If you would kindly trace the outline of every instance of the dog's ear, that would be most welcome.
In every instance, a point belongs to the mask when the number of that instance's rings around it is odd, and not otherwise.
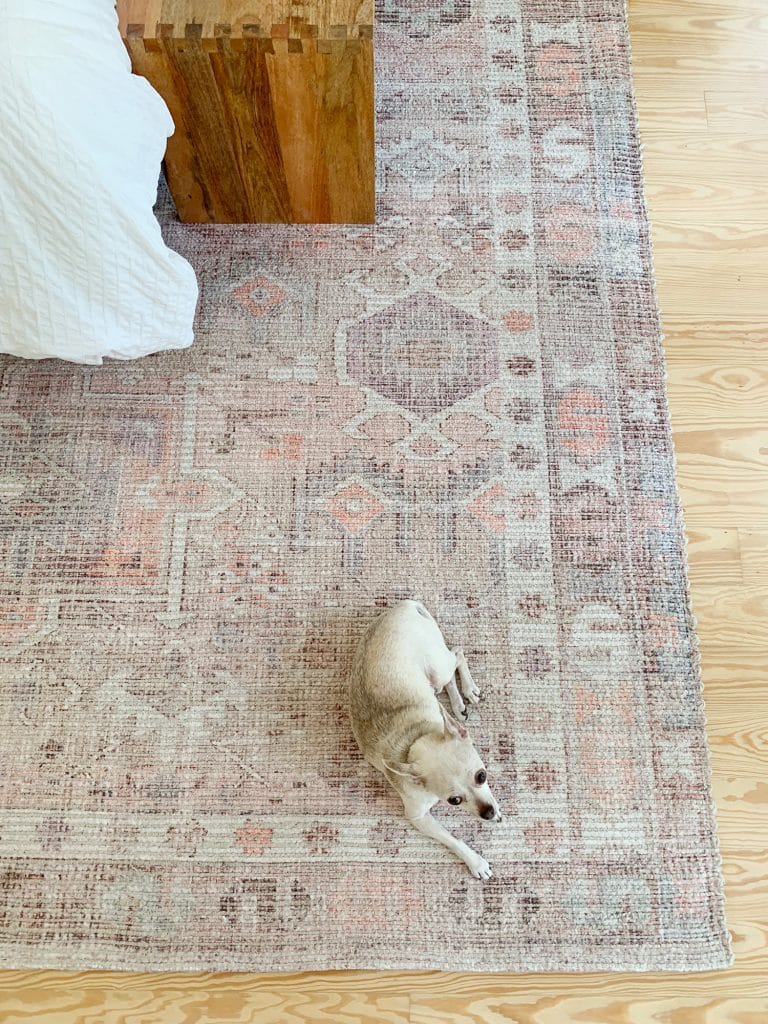
[[[444,722],[444,739],[465,739],[468,734],[467,730],[462,724],[446,711],[442,704],[439,704]]]
[[[411,763],[407,762],[396,764],[385,762],[386,771],[397,778],[403,778],[414,784],[423,784],[424,780],[417,766]]]

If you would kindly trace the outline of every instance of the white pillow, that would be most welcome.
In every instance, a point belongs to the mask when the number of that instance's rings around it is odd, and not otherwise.
[[[190,264],[165,246],[152,209],[167,137],[174,125],[164,102],[145,79],[130,74],[130,61],[119,34],[116,13],[108,0],[0,0],[0,351],[31,358],[55,357],[86,363],[101,364],[102,357],[133,358],[164,349],[190,346],[198,286]]]

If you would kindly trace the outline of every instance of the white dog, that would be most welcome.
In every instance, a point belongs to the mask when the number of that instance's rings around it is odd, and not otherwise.
[[[443,844],[466,864],[473,877],[486,880],[493,874],[487,861],[438,823],[429,812],[442,799],[488,821],[501,821],[501,814],[487,782],[487,771],[463,725],[444,710],[437,696],[445,688],[455,717],[466,718],[467,710],[454,678],[457,671],[464,700],[476,704],[481,694],[470,674],[462,650],[450,651],[434,619],[419,601],[403,601],[380,615],[364,634],[355,656],[349,681],[350,713],[353,732],[364,758],[384,775],[403,800],[406,818],[417,830]]]

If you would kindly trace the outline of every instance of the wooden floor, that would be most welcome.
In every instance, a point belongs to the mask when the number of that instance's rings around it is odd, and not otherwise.
[[[570,1024],[768,1024],[768,463],[768,0],[630,0],[633,47],[660,300],[666,331],[670,397],[679,461],[679,481],[687,517],[694,605],[699,622],[714,778],[727,891],[727,913],[738,963],[731,971],[700,975],[483,975],[314,974],[283,977],[84,974],[17,972],[0,973],[0,1021],[9,1024],[285,1024],[308,1022],[343,1024]]]

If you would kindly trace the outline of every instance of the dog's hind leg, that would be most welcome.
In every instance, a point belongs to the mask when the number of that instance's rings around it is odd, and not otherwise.
[[[437,695],[445,689],[450,687],[454,679],[457,668],[456,657],[447,647],[442,639],[442,636],[438,633],[434,643],[428,653],[427,658],[426,676],[430,685]],[[453,697],[450,704],[454,706]]]
[[[458,648],[453,651],[457,664],[457,671],[459,676],[461,691],[465,699],[470,703],[475,704],[479,702],[480,694],[480,690],[474,681],[468,667],[464,654],[463,649]]]

